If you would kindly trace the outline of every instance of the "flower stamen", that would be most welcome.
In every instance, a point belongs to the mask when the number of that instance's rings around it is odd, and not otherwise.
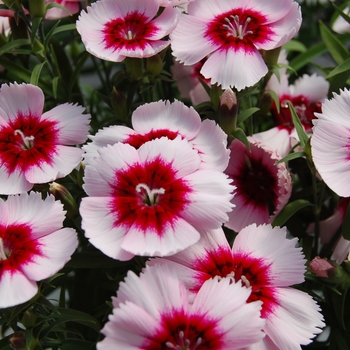
[[[9,253],[5,248],[4,245],[2,238],[0,238],[0,261],[5,260],[7,260],[10,254]]]
[[[227,24],[223,24],[223,27],[227,29],[229,32],[225,35],[236,37],[240,39],[241,40],[243,39],[245,35],[254,33],[250,30],[247,30],[248,24],[250,23],[251,19],[250,17],[247,17],[243,25],[240,23],[240,19],[238,15],[230,15],[229,18],[225,16],[224,20],[228,23]]]
[[[146,193],[146,195],[143,199],[143,202],[148,205],[150,206],[154,205],[158,203],[158,196],[159,194],[163,194],[165,193],[165,189],[164,188],[154,189],[151,190],[148,185],[144,184],[145,183],[141,183],[136,186],[136,191],[140,193],[141,193],[143,189]]]
[[[22,139],[23,143],[22,148],[25,149],[29,149],[33,147],[34,145],[34,141],[35,137],[31,135],[32,136],[25,136],[23,132],[21,130],[17,129],[14,132],[15,135],[20,135]]]

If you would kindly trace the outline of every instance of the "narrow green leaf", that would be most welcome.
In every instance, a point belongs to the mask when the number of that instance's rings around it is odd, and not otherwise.
[[[53,35],[66,31],[70,31],[74,30],[75,32],[76,28],[76,25],[74,24],[66,24],[68,25],[63,25],[55,28],[52,35]]]
[[[344,238],[345,239],[350,240],[350,205],[348,205],[343,222],[342,227],[342,234]]]
[[[272,98],[274,102],[278,113],[280,113],[280,105],[279,98],[276,92],[272,90],[266,90],[266,92],[268,92]]]
[[[332,33],[330,29],[326,27],[322,21],[320,21],[320,30],[321,36],[329,52],[337,64],[341,64],[348,56],[349,58],[349,52],[336,36]]]
[[[287,204],[277,215],[274,220],[272,224],[272,226],[283,226],[286,222],[289,219],[296,213],[300,210],[306,207],[310,206],[314,206],[312,203],[308,201],[303,199],[299,199]]]
[[[277,162],[275,163],[277,164],[290,161],[291,160],[299,158],[306,156],[306,153],[304,152],[294,152],[290,154],[289,154]]]
[[[339,7],[332,1],[331,3],[335,9],[336,9],[340,16],[344,18],[349,24],[350,22],[350,16],[343,11],[345,10],[343,10]],[[344,3],[343,5],[345,5]]]
[[[40,63],[35,66],[32,72],[30,80],[30,84],[37,85],[38,85],[39,79],[42,69],[46,63],[46,61],[42,62],[44,63]]]
[[[289,64],[294,70],[298,71],[313,60],[314,58],[319,56],[327,52],[327,49],[324,43],[319,43],[315,45],[310,47],[307,51],[300,54],[290,61]]]
[[[57,99],[58,93],[58,89],[59,77],[57,76],[53,78],[52,83],[52,89],[54,98]]]
[[[306,46],[302,43],[299,41],[295,40],[290,40],[285,45],[284,43],[283,48],[288,51],[306,52],[307,50]]]
[[[329,79],[339,74],[344,73],[350,71],[350,58],[348,58],[338,66],[330,72],[326,78],[327,79]]]
[[[244,143],[246,147],[250,150],[250,145],[246,135],[241,128],[237,128],[234,132],[232,136],[237,139]]]
[[[300,142],[301,146],[304,148],[309,138],[306,133],[294,108],[291,102],[288,102],[289,107],[291,112],[293,123],[296,129]]]
[[[43,18],[41,17],[34,17],[36,18],[32,18],[32,25],[30,39],[32,43],[33,43],[37,32],[41,22]]]
[[[256,112],[260,110],[260,109],[256,107],[252,107],[250,108],[243,110],[245,111],[240,111],[237,118],[237,125],[241,124],[242,123],[248,118]]]
[[[26,45],[31,45],[31,43],[29,39],[19,39],[11,41],[10,42],[4,45],[0,48],[0,55],[2,55],[9,52],[14,48],[20,47]]]

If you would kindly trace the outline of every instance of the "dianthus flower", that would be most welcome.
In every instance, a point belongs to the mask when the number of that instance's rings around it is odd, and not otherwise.
[[[309,75],[305,74],[294,82],[294,84],[289,84],[288,79],[289,77],[286,72],[286,68],[280,68],[280,80],[273,74],[268,83],[266,89],[274,91],[277,95],[279,100],[279,110],[274,102],[272,102],[271,111],[276,127],[270,129],[253,135],[256,139],[265,143],[270,147],[278,152],[281,157],[285,157],[299,140],[296,130],[293,123],[290,109],[288,102],[292,104],[299,119],[306,132],[311,132],[312,125],[312,121],[315,117],[314,112],[321,112],[321,104],[327,97],[329,87],[329,83],[323,76],[319,76],[315,74]],[[282,49],[278,63],[288,64],[286,57],[286,52]]]
[[[301,12],[298,4],[292,0],[275,0],[271,1],[249,0],[236,0],[222,1],[202,0],[193,2],[188,5],[188,14],[182,14],[179,23],[170,36],[173,54],[177,60],[187,65],[192,65],[199,62],[204,58],[209,56],[199,72],[213,84],[217,83],[224,89],[235,87],[239,90],[257,83],[269,71],[259,50],[270,50],[281,46],[292,38],[298,31],[301,24]]]
[[[201,158],[200,169],[211,168],[222,171],[227,167],[229,156],[229,152],[226,148],[227,144],[227,136],[223,131],[215,122],[208,119],[202,122],[200,116],[192,107],[188,107],[180,101],[175,101],[171,103],[168,101],[159,101],[142,105],[135,110],[132,116],[132,121],[133,129],[123,126],[112,126],[102,129],[94,136],[89,137],[93,141],[83,147],[85,162],[86,165],[98,154],[98,150],[102,147],[120,142],[126,143],[136,148],[148,141],[162,137],[166,137],[169,139],[174,139],[179,136],[184,139],[188,140],[197,151]]]
[[[178,275],[192,293],[196,294],[205,281],[216,276],[223,279],[228,279],[251,289],[251,294],[248,299],[248,303],[258,300],[263,302],[261,316],[267,321],[264,329],[266,336],[262,341],[254,345],[249,349],[267,349],[271,350],[286,349],[299,349],[301,345],[309,344],[314,336],[320,333],[324,323],[319,307],[308,294],[289,286],[304,282],[305,262],[300,248],[296,248],[297,238],[291,239],[286,239],[286,228],[272,228],[270,224],[257,226],[253,224],[243,229],[236,237],[231,249],[222,229],[201,232],[201,238],[199,242],[185,250],[170,257],[151,260],[148,264],[167,264],[176,269]]]
[[[225,223],[225,226],[236,231],[239,231],[246,226],[253,223],[260,224],[272,222],[273,218],[280,212],[287,203],[290,197],[292,189],[292,182],[291,177],[284,163],[275,164],[281,159],[279,155],[259,141],[249,138],[250,150],[240,141],[236,139],[230,144],[231,155],[228,166],[225,172],[233,182],[236,187],[235,195],[232,199],[233,209],[229,214],[229,221]]]
[[[7,201],[0,200],[0,308],[7,308],[30,300],[39,290],[36,282],[52,276],[60,270],[70,258],[78,244],[77,233],[71,228],[62,228],[62,224],[65,217],[62,204],[56,201],[53,196],[49,196],[43,201],[39,193],[32,192],[28,194],[23,194],[8,197]]]
[[[350,197],[350,181],[349,183],[350,167],[349,163],[350,155],[349,150],[350,128],[349,107],[350,109],[350,91],[346,89],[337,94],[333,93],[333,99],[325,101],[322,105],[322,113],[316,113],[315,115],[318,119],[313,120],[313,135],[311,139],[312,153],[313,160],[318,171],[327,186],[340,196],[345,197]]]
[[[90,114],[83,114],[84,108],[80,106],[69,104],[63,104],[43,113],[44,95],[39,87],[29,84],[20,84],[1,85],[0,97],[0,194],[14,194],[29,191],[37,183],[46,183],[65,176],[71,172],[81,161],[83,152],[80,148],[71,147],[86,141],[89,125]]]
[[[101,332],[107,337],[97,345],[98,350],[122,349],[147,350],[163,349],[170,350],[204,350],[208,349],[219,350],[232,350],[239,349],[259,341],[263,336],[262,328],[265,322],[258,316],[261,305],[259,301],[247,304],[246,302],[250,294],[250,289],[244,288],[239,284],[228,280],[210,279],[204,283],[193,301],[183,283],[179,281],[174,271],[167,266],[157,266],[147,267],[139,277],[130,271],[125,280],[120,285],[117,298],[113,298],[113,314],[109,316],[109,320]]]
[[[83,187],[89,197],[83,198],[80,208],[83,229],[92,244],[110,257],[121,260],[128,260],[135,255],[150,256],[163,256],[173,254],[197,242],[200,236],[197,228],[204,227],[218,228],[228,219],[227,212],[231,210],[231,200],[234,187],[228,184],[232,182],[221,172],[210,169],[199,170],[200,156],[187,141],[178,137],[173,140],[163,137],[144,143],[140,148],[136,149],[128,144],[119,143],[99,149],[99,157],[94,158],[86,167]]]
[[[159,1],[155,0],[146,1],[142,0],[99,0],[88,7],[86,11],[82,11],[76,24],[77,30],[81,36],[87,51],[93,55],[102,59],[117,62],[121,62],[127,57],[141,58],[153,56],[165,48],[170,44],[169,40],[161,40],[165,37],[174,29],[178,21],[179,15],[179,10],[170,6],[166,8],[159,16],[156,16],[159,9]]]

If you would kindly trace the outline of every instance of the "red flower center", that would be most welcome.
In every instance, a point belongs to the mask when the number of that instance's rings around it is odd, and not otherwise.
[[[149,19],[144,14],[134,11],[129,13],[123,18],[114,19],[107,23],[105,25],[103,30],[105,46],[107,49],[111,48],[115,50],[122,49],[132,50],[139,49],[144,49],[146,46],[148,41],[147,39],[159,30],[153,23],[149,23]]]
[[[242,48],[246,51],[254,50],[254,46],[259,46],[259,44],[269,41],[273,34],[272,30],[268,24],[266,24],[267,20],[265,16],[251,9],[241,9],[237,8],[217,16],[214,20],[208,23],[205,35],[214,45],[219,46],[222,50],[233,49],[237,50]]]
[[[5,166],[10,173],[16,170],[23,172],[33,166],[42,163],[52,163],[52,156],[55,152],[57,139],[57,122],[46,120],[41,121],[39,117],[30,115],[26,116],[19,114],[15,120],[10,122],[5,126],[0,129],[0,158],[1,164]]]
[[[15,271],[19,269],[21,265],[26,264],[27,262],[32,260],[33,256],[40,254],[40,248],[36,241],[31,239],[31,228],[24,224],[14,224],[6,227],[0,225],[0,277],[3,271]]]
[[[158,157],[144,164],[134,164],[126,170],[117,171],[115,175],[115,182],[112,186],[112,193],[113,199],[110,204],[111,210],[115,218],[114,226],[122,225],[128,228],[134,225],[141,231],[145,231],[152,230],[161,236],[165,228],[175,222],[188,203],[187,197],[191,190],[183,179],[176,179],[176,173],[171,164]]]
[[[276,303],[273,288],[269,288],[270,284],[269,269],[269,265],[262,259],[255,258],[243,253],[237,254],[232,254],[231,250],[227,249],[219,248],[215,250],[207,251],[206,257],[196,260],[193,264],[192,268],[196,271],[204,272],[204,274],[198,274],[197,280],[195,286],[192,291],[197,292],[205,281],[213,277],[217,276],[230,278],[236,282],[241,281],[243,286],[252,288],[252,292],[247,301],[248,302],[259,300],[263,302],[261,314],[265,318],[272,310]]]
[[[217,329],[217,321],[202,315],[186,315],[183,310],[174,310],[169,314],[162,315],[161,326],[158,332],[153,338],[149,340],[141,347],[146,350],[194,350],[221,349],[223,344],[221,340],[222,334],[219,333]]]
[[[280,98],[280,112],[278,113],[275,103],[272,104],[271,108],[271,112],[277,125],[288,130],[293,130],[294,126],[288,102],[291,102],[302,124],[306,130],[312,129],[312,120],[316,118],[314,112],[321,113],[322,102],[310,103],[308,99],[304,96],[300,95],[293,97],[286,95],[282,95]]]
[[[135,148],[137,149],[143,145],[145,143],[152,140],[158,139],[162,137],[166,137],[171,140],[174,140],[179,134],[178,132],[170,131],[172,130],[162,129],[154,130],[152,129],[151,131],[143,135],[141,134],[137,134],[131,135],[122,143],[126,143],[129,144]]]

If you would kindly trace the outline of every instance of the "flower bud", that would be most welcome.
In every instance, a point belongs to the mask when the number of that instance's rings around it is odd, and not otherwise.
[[[156,54],[156,55],[149,57],[146,60],[146,71],[152,75],[152,76],[157,77],[161,72],[163,68],[163,62],[159,54]]]
[[[25,331],[18,331],[14,333],[13,333],[11,337],[9,338],[9,342],[11,347],[16,350],[27,350],[26,343]]]
[[[36,326],[37,316],[34,312],[27,310],[23,315],[22,320],[21,318],[21,322],[25,327],[26,329],[35,327]]]
[[[127,110],[127,100],[123,93],[115,88],[114,86],[113,89],[111,96],[111,103],[112,107],[115,112],[118,119],[123,121],[127,121],[127,115],[128,117]]]
[[[126,71],[130,74],[133,80],[136,81],[142,76],[143,72],[143,60],[140,58],[127,57],[123,61],[126,67]]]
[[[236,126],[238,110],[238,103],[236,95],[231,88],[227,88],[223,93],[220,98],[219,113],[220,121],[220,125],[223,130],[229,135],[236,130]]]
[[[319,277],[324,278],[329,278],[329,275],[332,274],[333,269],[335,269],[335,266],[330,263],[327,259],[319,258],[321,257],[317,256],[309,263],[309,267],[312,272]]]
[[[54,196],[56,200],[60,200],[63,204],[64,208],[67,212],[67,216],[68,218],[72,218],[78,215],[78,213],[79,213],[77,204],[75,200],[71,194],[67,189],[66,187],[58,183],[54,182],[51,182],[49,186],[49,190]]]

